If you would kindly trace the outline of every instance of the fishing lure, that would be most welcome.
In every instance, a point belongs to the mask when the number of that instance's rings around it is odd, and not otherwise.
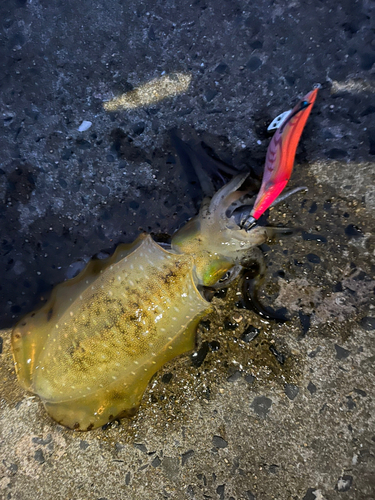
[[[113,255],[105,260],[92,260],[78,276],[55,287],[48,302],[40,309],[27,315],[15,327],[12,333],[12,346],[17,376],[22,386],[40,397],[49,415],[60,424],[75,430],[90,430],[124,416],[131,417],[137,411],[143,394],[153,374],[171,359],[194,348],[196,328],[201,318],[209,312],[211,307],[200,291],[216,283],[233,267],[240,264],[254,247],[260,245],[273,233],[273,229],[256,225],[248,231],[238,226],[231,208],[245,194],[239,190],[248,174],[241,174],[233,179],[216,193],[209,202],[204,202],[198,215],[173,235],[170,250],[165,250],[148,235],[142,234],[130,245],[119,245]],[[270,173],[265,172],[259,200],[251,216],[257,218],[270,204],[285,185],[290,175],[297,143],[316,95],[314,90],[299,104],[277,132],[278,140],[272,139],[267,156],[267,167]]]

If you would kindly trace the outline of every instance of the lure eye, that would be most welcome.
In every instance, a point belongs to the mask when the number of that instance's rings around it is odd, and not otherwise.
[[[310,103],[307,101],[305,100],[301,102],[301,110],[307,108]]]

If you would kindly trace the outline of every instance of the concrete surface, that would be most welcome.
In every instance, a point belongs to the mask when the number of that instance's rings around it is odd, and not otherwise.
[[[199,326],[196,355],[182,357],[165,366],[150,384],[136,418],[85,435],[68,431],[50,421],[38,399],[19,389],[12,366],[8,330],[1,331],[0,382],[0,499],[153,499],[304,500],[375,499],[374,349],[374,183],[375,179],[374,74],[375,70],[374,1],[259,2],[198,0],[194,2],[98,0],[76,2],[53,0],[2,0],[0,7],[0,102],[2,118],[0,137],[0,205],[1,327],[6,329],[47,295],[52,286],[76,273],[93,254],[108,251],[121,241],[132,241],[142,229],[164,240],[197,211],[203,195],[193,174],[182,167],[170,143],[168,131],[176,127],[183,139],[203,140],[221,160],[260,175],[269,139],[265,131],[268,122],[318,83],[323,85],[299,147],[291,186],[306,185],[310,188],[270,211],[268,223],[303,228],[299,234],[270,243],[267,253],[268,272],[262,300],[276,308],[285,307],[292,319],[283,325],[268,321],[242,307],[241,288],[236,285],[214,297],[215,312]],[[178,72],[193,75],[187,92],[145,107],[113,112],[105,111],[102,103],[164,74]],[[84,120],[93,122],[88,131],[77,131]]]

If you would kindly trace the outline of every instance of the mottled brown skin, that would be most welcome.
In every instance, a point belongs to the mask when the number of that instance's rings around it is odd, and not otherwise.
[[[250,248],[263,242],[267,236],[266,228],[257,228],[248,233],[240,229],[224,214],[236,195],[236,191],[243,181],[242,177],[235,179],[216,194],[209,205],[204,205],[198,217],[185,226],[173,237],[171,251],[165,251],[147,235],[142,235],[131,245],[120,245],[112,257],[104,261],[93,261],[75,278],[57,286],[50,299],[39,311],[31,313],[16,325],[11,337],[17,375],[24,388],[39,395],[51,417],[64,426],[78,430],[90,430],[117,418],[134,415],[139,405],[146,386],[154,373],[167,362],[178,355],[193,349],[196,327],[201,318],[210,309],[210,305],[198,291],[197,286],[212,285],[247,254]]]

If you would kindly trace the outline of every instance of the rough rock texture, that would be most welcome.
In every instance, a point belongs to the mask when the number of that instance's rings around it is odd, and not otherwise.
[[[375,3],[369,0],[265,2],[199,0],[192,2],[167,1],[83,0],[77,3],[58,0],[2,0],[0,10],[0,328],[9,327],[48,294],[53,285],[75,275],[94,253],[103,255],[121,241],[131,242],[143,229],[164,240],[197,211],[203,196],[196,174],[182,166],[171,144],[169,131],[175,128],[186,141],[204,141],[208,153],[239,169],[248,168],[259,178],[268,144],[266,125],[319,82],[322,86],[299,147],[291,186],[305,185],[309,188],[270,212],[269,223],[301,228],[297,234],[275,241],[267,250],[268,269],[260,299],[275,308],[285,307],[290,321],[281,325],[242,308],[241,287],[217,293],[214,313],[199,326],[196,355],[171,361],[152,381],[136,417],[87,434],[69,432],[49,420],[39,400],[18,387],[11,360],[9,329],[0,332],[0,499],[37,499],[216,499],[371,500],[375,497],[374,346],[375,319],[374,282],[375,62]],[[102,103],[158,77],[177,72],[193,76],[187,92],[145,107],[107,113]],[[84,131],[77,130],[85,120],[93,124]]]

